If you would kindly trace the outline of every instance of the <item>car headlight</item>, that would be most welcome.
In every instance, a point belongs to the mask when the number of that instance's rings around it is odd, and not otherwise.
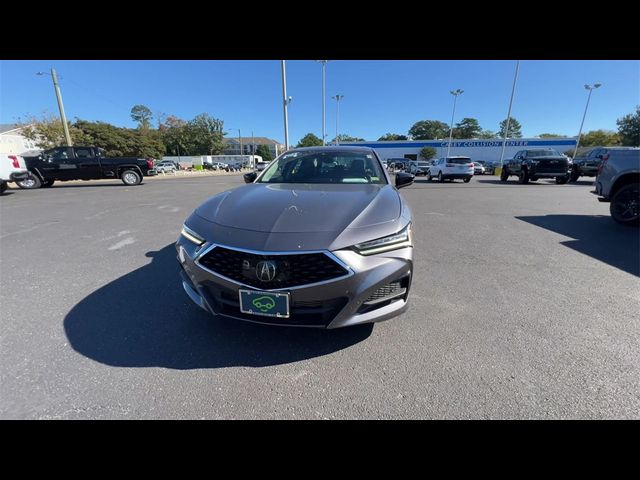
[[[394,250],[397,249],[412,246],[411,223],[409,223],[404,229],[397,233],[392,235],[354,245],[353,249],[361,255],[371,255]]]
[[[200,246],[205,243],[205,239],[201,236],[189,228],[184,224],[181,231],[182,236],[198,246]]]

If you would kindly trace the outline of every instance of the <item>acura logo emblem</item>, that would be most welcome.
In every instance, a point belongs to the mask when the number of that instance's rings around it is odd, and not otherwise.
[[[276,276],[276,266],[275,262],[271,261],[261,261],[257,263],[255,271],[258,279],[263,282],[268,282],[273,280]]]

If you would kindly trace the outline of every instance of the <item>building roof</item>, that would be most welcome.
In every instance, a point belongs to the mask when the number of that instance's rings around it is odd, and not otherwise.
[[[253,143],[258,144],[281,145],[281,143],[272,139],[264,137],[239,137],[243,144],[251,144]],[[222,139],[224,143],[229,143],[238,144],[238,137],[229,136]]]

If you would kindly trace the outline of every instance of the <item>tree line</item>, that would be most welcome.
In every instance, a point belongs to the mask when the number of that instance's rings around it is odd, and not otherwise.
[[[160,115],[157,121],[157,128],[152,128],[151,123],[154,117],[150,109],[143,105],[135,105],[131,110],[131,118],[138,123],[137,128],[118,127],[105,122],[94,122],[78,119],[68,124],[70,135],[73,143],[77,145],[89,145],[103,148],[109,156],[131,156],[159,158],[165,155],[212,155],[221,154],[224,149],[223,138],[226,133],[223,128],[223,121],[204,112],[187,121],[172,115]],[[65,144],[64,130],[60,119],[53,115],[46,115],[40,118],[30,117],[22,123],[24,136],[33,140],[39,148],[47,149]]]
[[[622,117],[617,120],[618,132],[600,129],[587,132],[581,136],[580,145],[584,147],[595,146],[640,146],[640,106],[637,106],[635,113],[631,113]],[[413,124],[406,135],[391,133],[386,133],[376,141],[429,140],[448,140],[450,132],[450,126],[444,122],[437,120],[422,120]],[[507,118],[498,123],[498,131],[484,130],[476,118],[467,117],[456,123],[451,133],[453,139],[461,139],[476,138],[483,139],[504,138],[507,127]],[[522,138],[522,126],[516,118],[510,117],[507,138]],[[322,145],[322,140],[312,133],[308,133],[300,140],[297,147]],[[339,140],[343,142],[364,141],[360,138],[345,135],[339,135]],[[554,138],[565,137],[565,135],[550,133],[541,133],[538,138]],[[334,137],[331,143],[336,142]]]

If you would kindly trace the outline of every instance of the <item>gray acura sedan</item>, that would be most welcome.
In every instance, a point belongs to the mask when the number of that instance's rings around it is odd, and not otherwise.
[[[335,328],[386,320],[406,311],[413,270],[413,250],[411,228],[411,211],[397,189],[412,184],[414,176],[406,173],[397,173],[394,183],[374,151],[363,147],[330,146],[293,149],[282,154],[263,171],[244,174],[247,185],[215,195],[204,202],[186,220],[176,245],[184,290],[196,304],[210,313],[241,320],[278,325]]]

